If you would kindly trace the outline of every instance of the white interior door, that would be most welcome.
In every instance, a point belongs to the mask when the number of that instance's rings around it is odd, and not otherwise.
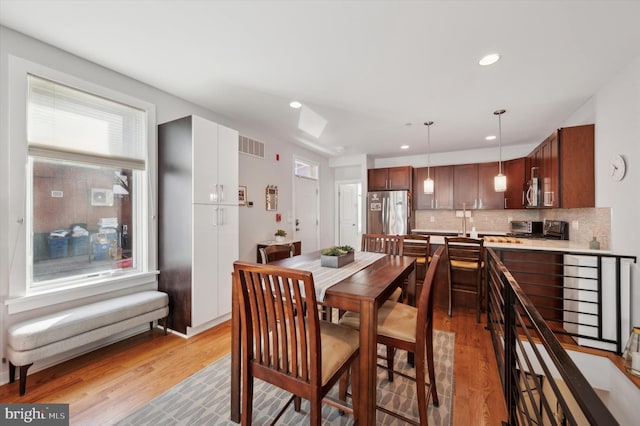
[[[295,214],[294,221],[295,239],[300,240],[302,253],[312,252],[318,250],[319,232],[318,234],[319,224],[318,180],[295,176],[294,178]]]
[[[342,183],[338,185],[338,205],[339,213],[338,217],[339,223],[339,245],[348,245],[357,249],[360,247],[361,231],[361,183]]]

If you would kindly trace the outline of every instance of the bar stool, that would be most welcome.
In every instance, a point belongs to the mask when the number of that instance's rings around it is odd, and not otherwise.
[[[445,237],[445,250],[448,261],[448,284],[449,296],[448,315],[452,316],[452,295],[453,291],[470,294],[474,294],[476,298],[476,321],[480,323],[480,314],[482,303],[482,272],[484,268],[484,254],[483,239],[470,238],[466,237]],[[454,282],[454,271],[456,277],[463,275],[470,276],[474,282],[470,285],[456,280]]]
[[[416,300],[419,298],[419,293],[418,288],[421,288],[421,284],[419,285],[424,279],[431,260],[430,251],[430,235],[408,234],[404,236],[404,256],[411,256],[416,258],[416,288],[416,294],[414,296]],[[406,300],[408,299],[406,292],[406,281],[405,283],[405,292],[404,303],[410,302],[413,306],[413,300]]]
[[[386,253],[386,254],[402,256],[404,255],[404,236],[400,235],[374,234],[363,234],[361,241],[361,251],[380,253]],[[398,287],[394,293],[389,298],[389,300],[399,301],[403,297],[403,287]]]

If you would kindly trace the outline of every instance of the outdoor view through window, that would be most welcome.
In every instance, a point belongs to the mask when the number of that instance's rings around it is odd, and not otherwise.
[[[132,244],[131,237],[134,233],[131,215],[132,211],[131,194],[133,171],[109,167],[84,165],[57,161],[33,160],[33,283],[74,276],[86,276],[98,273],[132,267]]]

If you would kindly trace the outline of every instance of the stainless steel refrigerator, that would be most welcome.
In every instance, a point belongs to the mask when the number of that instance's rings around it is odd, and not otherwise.
[[[368,193],[367,198],[367,233],[373,233],[395,235],[402,235],[411,233],[411,203],[410,196],[408,191],[373,191]]]

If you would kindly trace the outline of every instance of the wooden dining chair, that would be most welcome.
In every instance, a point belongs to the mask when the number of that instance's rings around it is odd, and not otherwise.
[[[327,397],[328,392],[351,366],[357,384],[359,349],[359,333],[351,328],[320,320],[317,309],[299,309],[303,304],[315,306],[317,302],[312,272],[274,266],[236,261],[234,265],[234,283],[238,297],[241,328],[241,352],[242,384],[241,421],[242,425],[252,424],[253,380],[257,378],[294,394],[275,417],[274,424],[293,400],[296,411],[300,411],[300,397],[310,401],[310,425],[321,425],[321,406],[323,402],[355,415],[357,406],[350,407],[343,401]]]
[[[476,313],[476,319],[478,324],[480,321],[480,315],[483,298],[482,283],[482,278],[484,266],[484,252],[483,239],[470,238],[466,237],[445,237],[445,250],[448,261],[448,294],[449,298],[448,311],[448,315],[452,316],[452,304],[453,292],[459,292],[475,295]],[[468,277],[466,281],[461,279],[465,276]]]
[[[408,234],[404,235],[403,248],[405,256],[411,256],[416,258],[416,282],[421,282],[424,278],[431,259],[430,252],[430,235]],[[410,299],[407,294],[406,284],[405,282],[404,293],[403,292],[404,297],[403,302],[414,304],[416,300],[408,300]],[[420,295],[417,288],[414,296],[416,299]]]
[[[404,253],[404,237],[400,235],[374,234],[363,234],[361,241],[361,251],[390,254],[391,255],[397,255],[402,256]],[[399,287],[388,299],[397,301],[403,297],[404,289]]]
[[[398,255],[402,256],[404,251],[404,244],[403,246],[404,237],[400,235],[372,234],[363,234],[361,242],[361,251],[391,254],[392,255]]]
[[[294,249],[293,244],[276,244],[260,248],[261,259],[262,263],[266,264],[274,261],[284,259],[289,257],[293,257],[294,253]]]
[[[420,425],[427,425],[427,396],[431,396],[434,406],[438,406],[439,402],[437,394],[435,370],[433,355],[433,290],[435,277],[444,248],[440,245],[433,255],[423,283],[423,287],[416,307],[391,301],[385,302],[378,311],[377,342],[395,348],[405,350],[409,353],[415,353],[415,378],[410,379],[415,380],[420,422],[416,422],[398,412],[384,411],[411,424]],[[340,324],[356,329],[360,328],[360,314],[355,312],[347,312],[341,319]],[[342,377],[338,394],[342,398],[346,397],[347,379]],[[390,358],[387,363],[387,370],[393,371],[394,359]],[[425,372],[428,372],[429,384],[425,380]]]

